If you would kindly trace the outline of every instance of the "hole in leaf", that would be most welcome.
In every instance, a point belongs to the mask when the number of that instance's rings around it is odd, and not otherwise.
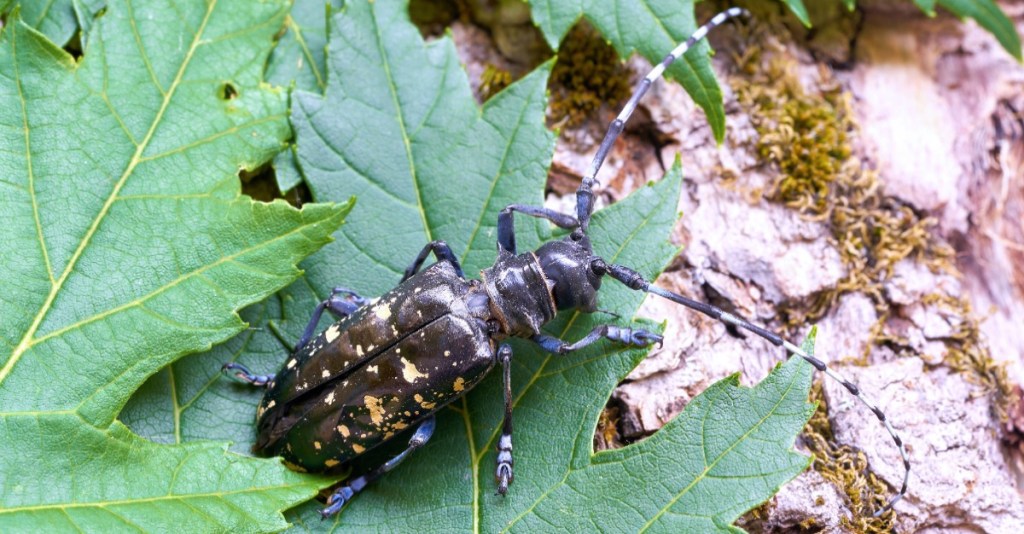
[[[229,82],[225,82],[218,88],[217,93],[219,99],[226,101],[231,100],[237,97],[239,93],[237,89],[233,84]]]
[[[64,47],[64,50],[70,54],[74,58],[76,62],[80,62],[83,55],[81,36],[81,30],[77,30]]]
[[[276,199],[283,199],[290,204],[298,208],[305,203],[312,201],[312,197],[305,183],[300,183],[295,187],[286,192],[282,193],[278,186],[276,175],[272,162],[269,161],[253,169],[240,169],[239,176],[243,193],[258,201],[265,202],[270,202]]]

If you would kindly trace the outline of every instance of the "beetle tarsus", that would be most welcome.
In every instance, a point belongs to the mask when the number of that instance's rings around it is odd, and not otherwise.
[[[356,493],[350,486],[346,484],[334,492],[327,500],[326,507],[318,511],[321,516],[322,521],[338,513],[344,506]]]

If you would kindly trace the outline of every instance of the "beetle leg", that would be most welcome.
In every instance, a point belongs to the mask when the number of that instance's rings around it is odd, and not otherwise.
[[[296,346],[296,351],[302,349],[312,337],[325,309],[331,312],[334,316],[341,318],[351,314],[357,309],[368,302],[367,298],[362,297],[353,291],[346,288],[337,287],[332,289],[331,293],[328,298],[324,300],[317,305],[309,322]]]
[[[325,519],[339,512],[344,505],[368,485],[396,467],[411,453],[426,444],[433,434],[436,422],[435,417],[431,415],[421,423],[409,441],[408,447],[403,451],[383,464],[351,480],[339,488],[328,498],[326,507],[320,510],[321,517]]]
[[[563,354],[580,349],[593,343],[602,338],[620,342],[632,346],[648,346],[654,343],[662,344],[662,336],[640,329],[634,329],[626,327],[620,327],[613,325],[601,325],[593,329],[588,335],[576,342],[571,344],[554,336],[540,335],[534,336],[530,339],[547,351],[556,354]]]
[[[436,240],[430,242],[423,248],[414,261],[405,271],[401,282],[405,281],[417,273],[429,254],[433,252],[438,261],[446,261],[452,264],[460,278],[464,278],[464,274],[458,260],[446,242],[440,240]]]
[[[498,245],[501,250],[516,254],[516,248],[514,222],[514,212],[519,212],[534,217],[546,219],[560,228],[571,229],[578,227],[579,223],[575,217],[545,208],[525,205],[514,204],[506,206],[498,215]]]
[[[247,368],[241,364],[233,362],[229,362],[222,365],[222,372],[237,381],[249,384],[258,387],[264,387],[273,380],[274,375],[258,375],[254,374]]]
[[[505,411],[502,432],[498,440],[496,461],[497,465],[495,476],[498,486],[498,494],[505,496],[508,490],[508,486],[514,481],[513,468],[514,462],[512,454],[512,412],[513,402],[511,388],[511,373],[510,366],[512,350],[508,344],[502,344],[498,351],[498,359],[503,368],[504,402]]]

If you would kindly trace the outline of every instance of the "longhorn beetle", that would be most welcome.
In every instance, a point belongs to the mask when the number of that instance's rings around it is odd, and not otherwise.
[[[336,288],[316,308],[296,348],[277,375],[256,375],[237,363],[224,364],[224,372],[241,381],[268,388],[257,410],[256,453],[282,456],[290,463],[308,471],[325,471],[343,465],[408,429],[415,429],[404,451],[340,486],[328,499],[322,517],[332,516],[367,485],[393,469],[430,439],[435,427],[435,413],[479,383],[497,363],[503,368],[504,422],[497,445],[496,490],[504,496],[513,480],[511,363],[512,347],[501,340],[510,337],[528,338],[550,353],[565,354],[604,339],[639,347],[662,342],[662,337],[644,330],[606,324],[597,327],[579,341],[570,342],[541,333],[541,327],[562,310],[595,313],[602,278],[608,276],[631,289],[651,293],[753,333],[805,360],[844,386],[877,416],[898,446],[906,470],[901,489],[877,515],[891,508],[905,494],[911,466],[903,443],[880,409],[866,401],[856,385],[842,378],[821,361],[777,335],[718,308],[652,285],[633,269],[608,262],[594,254],[587,232],[594,206],[595,176],[639,101],[670,64],[727,19],[748,13],[737,7],[719,13],[676,48],[647,74],[608,130],[577,191],[575,216],[540,207],[512,204],[498,214],[497,260],[481,273],[481,280],[466,279],[454,252],[442,241],[429,242],[406,270],[398,286],[372,302],[344,288]],[[547,242],[535,251],[518,254],[513,219],[516,213],[546,220],[571,232],[565,239]],[[324,310],[339,316],[340,320],[312,338]],[[432,252],[437,262],[419,271]]]

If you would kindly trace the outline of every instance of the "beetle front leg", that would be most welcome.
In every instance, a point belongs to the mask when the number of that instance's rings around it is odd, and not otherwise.
[[[495,476],[498,487],[498,494],[505,496],[509,486],[514,481],[513,468],[514,462],[512,454],[512,410],[513,402],[511,388],[511,362],[512,350],[509,345],[504,344],[499,347],[498,354],[498,359],[502,366],[503,372],[504,396],[504,405],[505,411],[502,432],[498,440],[496,461],[497,465]]]
[[[396,467],[411,453],[420,448],[428,442],[434,431],[436,422],[435,417],[431,415],[421,423],[409,441],[409,447],[383,464],[353,479],[334,491],[327,501],[327,506],[319,512],[324,520],[339,512],[345,504],[368,485]]]
[[[571,344],[558,338],[541,334],[532,337],[531,340],[538,344],[546,351],[557,354],[564,354],[587,346],[602,338],[620,342],[627,345],[641,347],[656,343],[661,344],[663,340],[662,336],[640,329],[625,328],[612,325],[601,325],[593,329],[588,335],[576,342]]]

